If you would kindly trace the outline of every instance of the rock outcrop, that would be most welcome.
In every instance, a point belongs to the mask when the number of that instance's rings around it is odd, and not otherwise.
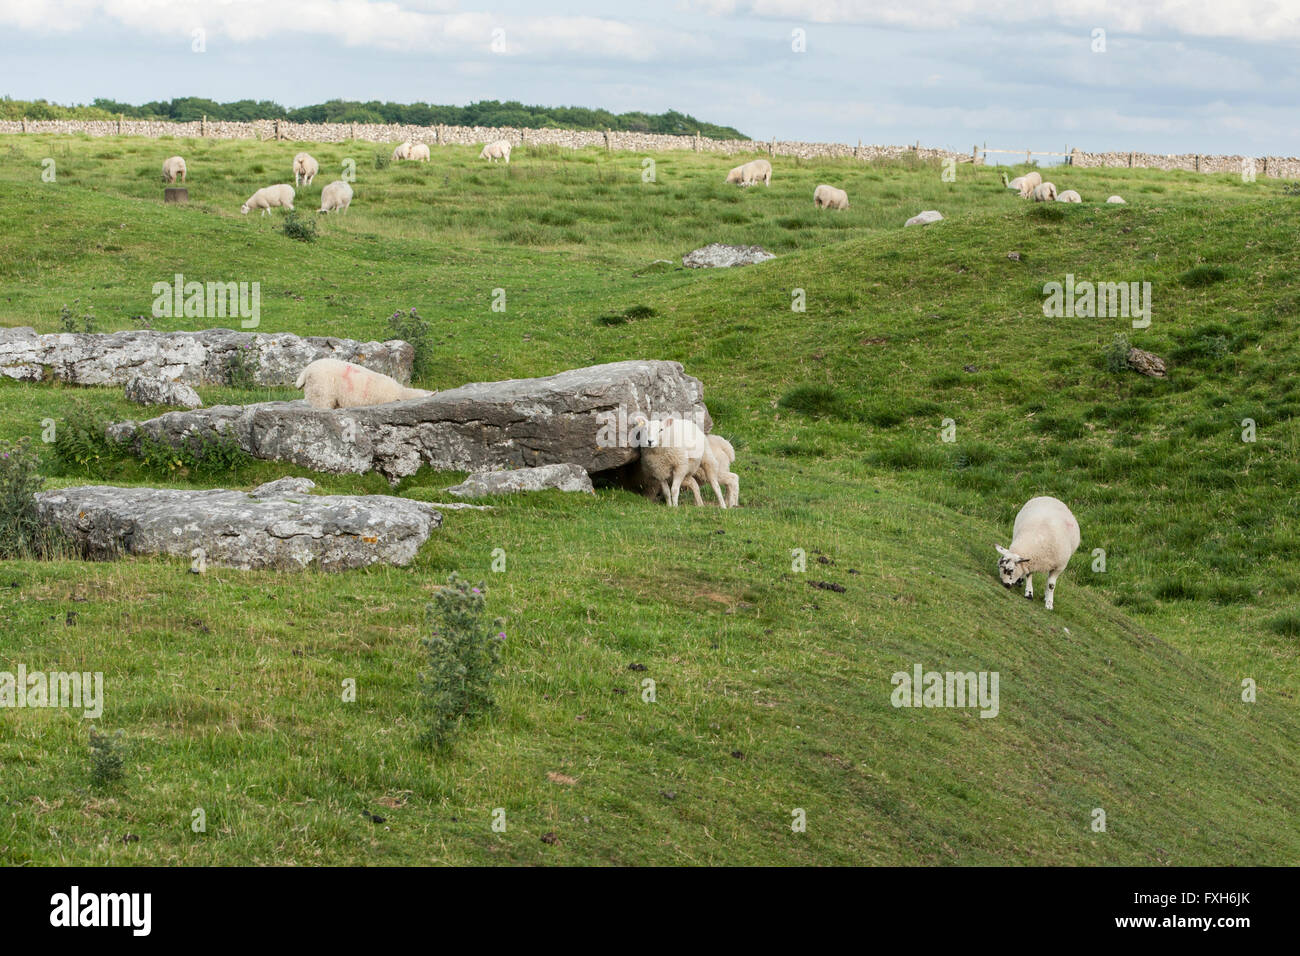
[[[536,491],[552,488],[567,492],[595,493],[590,477],[581,466],[569,463],[516,469],[478,472],[472,474],[462,483],[447,489],[448,493],[457,497],[474,498],[510,493]]]
[[[776,257],[759,246],[748,246],[715,243],[694,250],[683,257],[682,264],[689,268],[726,268],[759,263]]]
[[[136,375],[127,382],[124,391],[125,400],[138,404],[181,407],[192,409],[201,407],[203,403],[197,392],[189,386],[182,383],[153,377],[146,375]]]

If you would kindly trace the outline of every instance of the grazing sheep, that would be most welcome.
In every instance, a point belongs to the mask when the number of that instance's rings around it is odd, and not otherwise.
[[[672,417],[661,420],[648,420],[642,415],[633,420],[642,441],[640,461],[644,483],[652,487],[657,484],[666,502],[672,507],[678,507],[680,489],[684,481],[701,471],[707,476],[712,476],[711,483],[721,505],[725,508],[725,500],[717,480],[717,470],[708,439],[704,432],[691,421]]]
[[[353,197],[353,191],[350,185],[345,181],[340,180],[329,184],[322,190],[321,201],[321,207],[317,212],[324,213],[337,211],[346,212]]]
[[[1056,201],[1060,202],[1077,203],[1083,202],[1080,195],[1076,190],[1065,190],[1057,196]]]
[[[1054,201],[1057,196],[1057,191],[1055,185],[1050,182],[1044,182],[1035,187],[1032,193],[1032,201],[1039,202]]]
[[[738,166],[729,171],[725,183],[738,183],[743,186],[751,186],[761,181],[770,187],[772,168],[770,161],[759,159]]]
[[[735,450],[729,441],[719,435],[711,434],[707,436],[713,458],[714,476],[720,484],[727,488],[727,498],[726,507],[734,508],[738,506],[739,479],[730,469],[730,465],[735,459]],[[698,484],[699,479],[711,480],[702,463],[700,469],[683,481],[683,486],[692,491],[696,505],[703,505]]]
[[[1079,525],[1067,506],[1054,497],[1041,496],[1030,499],[1019,512],[1013,525],[1013,538],[1009,548],[994,545],[1000,556],[998,563],[999,576],[1004,587],[1011,588],[1023,579],[1025,583],[1024,597],[1033,599],[1032,574],[1047,573],[1045,606],[1048,611],[1053,609],[1056,580],[1066,567],[1081,540]]]
[[[246,214],[252,209],[262,209],[262,215],[267,215],[271,208],[283,206],[292,211],[295,193],[293,188],[287,184],[279,184],[258,189],[241,207],[241,213]]]
[[[846,191],[826,184],[817,186],[814,193],[814,203],[817,208],[849,209],[849,203]]]
[[[413,161],[418,161],[427,162],[430,158],[430,152],[429,147],[425,144],[415,144],[410,147],[406,158]]]
[[[392,161],[401,161],[409,158],[409,153],[413,146],[408,140],[397,146],[394,150],[392,156]]]
[[[176,182],[178,175],[183,183],[187,179],[187,169],[185,161],[181,156],[172,156],[165,160],[162,167],[163,181],[170,184]]]
[[[306,152],[298,152],[293,159],[293,170],[295,178],[295,186],[303,185],[309,186],[319,170],[318,162]]]
[[[324,358],[312,362],[304,369],[295,382],[295,387],[304,390],[304,399],[313,407],[327,409],[371,406],[433,395],[430,391],[405,387],[387,375],[336,359]]]
[[[1007,182],[1005,172],[1003,176],[1004,184],[1009,188],[1017,190],[1022,198],[1028,198],[1036,187],[1041,184],[1042,180],[1041,174],[1036,170]]]
[[[503,159],[508,165],[510,161],[511,145],[507,140],[500,140],[485,144],[479,156],[480,159],[487,159],[494,162],[498,159]]]
[[[1125,200],[1118,195],[1111,195],[1106,201],[1106,203],[1111,204],[1126,204]]]

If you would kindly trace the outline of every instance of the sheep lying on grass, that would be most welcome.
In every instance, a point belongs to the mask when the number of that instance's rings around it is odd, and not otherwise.
[[[698,472],[708,477],[722,508],[727,506],[718,481],[718,471],[708,438],[702,430],[691,421],[672,417],[661,420],[648,420],[642,415],[633,420],[642,440],[640,461],[644,483],[653,487],[656,483],[669,506],[678,507],[681,485]]]
[[[748,186],[763,182],[770,187],[772,171],[771,163],[767,160],[760,159],[732,168],[724,181],[729,184],[737,183],[743,186]]]
[[[1126,204],[1125,200],[1118,195],[1112,195],[1105,201],[1109,204]]]
[[[319,171],[318,162],[306,152],[298,152],[293,159],[293,170],[295,178],[295,186],[304,185],[309,186]]]
[[[178,175],[183,183],[186,179],[187,171],[185,160],[180,156],[172,156],[165,160],[162,167],[162,174],[164,182],[170,184],[176,182]]]
[[[241,213],[246,214],[252,209],[260,209],[263,215],[267,215],[272,207],[285,207],[292,211],[295,193],[293,188],[287,184],[279,184],[258,189],[241,207]]]
[[[1056,201],[1060,202],[1077,203],[1083,202],[1080,195],[1076,190],[1065,190],[1057,196]]]
[[[311,406],[324,409],[347,408],[377,405],[432,395],[431,391],[409,388],[386,375],[337,359],[323,358],[310,363],[297,378],[295,387],[304,390],[304,397]]]
[[[702,506],[703,502],[699,489],[698,481],[702,479],[711,483],[715,480],[727,489],[727,499],[725,507],[738,508],[739,479],[730,469],[730,465],[735,459],[735,450],[729,441],[719,435],[711,434],[707,436],[713,460],[713,475],[706,474],[703,459],[700,470],[683,481],[683,486],[692,492],[696,504]]]
[[[479,156],[480,159],[487,159],[494,162],[498,159],[503,159],[508,165],[510,161],[511,145],[507,140],[499,140],[491,143],[485,144]]]
[[[1033,201],[1040,202],[1054,201],[1057,197],[1057,191],[1055,185],[1050,182],[1045,182],[1040,184],[1033,189],[1032,196]]]
[[[822,184],[816,187],[814,194],[814,205],[819,208],[848,209],[849,203],[846,191],[826,184]]]
[[[409,150],[406,158],[409,160],[427,162],[430,158],[430,151],[428,145],[420,143],[412,145]]]
[[[346,212],[353,197],[353,191],[350,185],[345,181],[340,180],[331,183],[322,190],[321,201],[321,207],[317,212],[324,213],[339,211]]]
[[[1000,579],[1004,587],[1011,588],[1023,579],[1025,583],[1024,597],[1033,599],[1032,574],[1047,573],[1045,606],[1048,611],[1053,609],[1056,580],[1065,568],[1081,541],[1079,525],[1067,506],[1054,497],[1041,496],[1030,499],[1019,512],[1013,525],[1013,538],[1009,548],[994,545],[1000,556],[998,563]]]

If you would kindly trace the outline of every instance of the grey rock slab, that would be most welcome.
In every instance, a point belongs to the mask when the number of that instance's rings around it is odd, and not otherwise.
[[[177,406],[193,409],[203,406],[202,400],[194,389],[183,383],[151,377],[146,375],[136,375],[127,382],[124,391],[125,400],[144,405],[154,405]]]
[[[202,549],[206,563],[246,570],[301,570],[313,566],[325,571],[339,571],[377,564],[408,565],[434,529],[441,525],[441,514],[427,503],[383,495],[310,495],[310,480],[289,478],[261,486],[250,493],[236,490],[199,490],[82,486],[36,493],[35,497],[40,520],[61,530],[88,559],[109,559],[129,555],[169,555],[189,558],[196,549]]]
[[[905,227],[917,225],[924,225],[929,224],[943,220],[942,214],[934,210],[926,210],[909,219],[905,223]]]
[[[362,342],[330,337],[301,337],[288,333],[267,333],[212,329],[196,332],[164,332],[152,330],[132,330],[109,333],[37,333],[30,327],[0,328],[0,374],[20,380],[43,381],[52,378],[79,385],[123,385],[137,375],[197,385],[227,383],[230,358],[239,349],[256,355],[255,383],[264,386],[292,385],[304,367],[319,358],[338,358],[386,374],[405,384],[409,380],[413,356],[413,346],[400,340]]]
[[[715,243],[692,251],[683,257],[682,264],[689,268],[726,268],[757,263],[775,258],[775,255],[758,246],[731,245]]]
[[[138,445],[141,434],[177,447],[199,436],[226,435],[253,457],[289,462],[326,473],[364,473],[376,469],[393,483],[423,466],[468,472],[572,463],[591,473],[620,468],[640,457],[629,423],[640,413],[652,418],[671,414],[692,417],[705,432],[712,429],[699,380],[685,374],[679,362],[632,360],[570,370],[549,377],[469,384],[429,396],[376,406],[329,410],[313,408],[302,401],[261,403],[245,406],[216,406],[188,412],[171,412],[143,422],[126,421],[108,427],[109,438]]]
[[[536,491],[552,488],[567,492],[595,493],[589,474],[580,465],[565,463],[517,469],[479,472],[472,474],[462,483],[447,489],[448,493],[457,497],[474,498],[510,493]]]

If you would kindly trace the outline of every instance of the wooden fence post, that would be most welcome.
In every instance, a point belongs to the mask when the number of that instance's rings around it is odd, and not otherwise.
[[[611,131],[607,129],[603,134],[604,142],[606,151],[610,151],[611,147]]]
[[[27,117],[23,116],[21,120],[21,128],[23,133],[28,132],[28,122]]]
[[[697,129],[695,134],[694,147],[694,151],[698,152],[701,151],[701,134],[699,129]]]

